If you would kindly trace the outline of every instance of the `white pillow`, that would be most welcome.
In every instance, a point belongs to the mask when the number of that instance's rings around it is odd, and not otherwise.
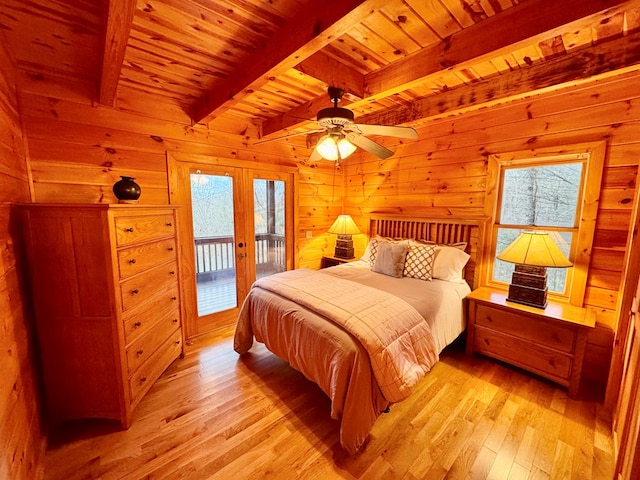
[[[399,244],[388,242],[381,242],[378,248],[378,250],[372,269],[375,272],[380,273],[398,278],[402,277],[405,264],[405,258],[409,247],[405,244]]]
[[[445,246],[438,246],[436,250],[432,274],[433,278],[459,283],[464,282],[463,274],[463,270],[470,257],[467,253],[455,247]]]
[[[404,269],[404,276],[428,281],[432,280],[433,265],[436,252],[436,247],[433,245],[411,245],[406,257]]]

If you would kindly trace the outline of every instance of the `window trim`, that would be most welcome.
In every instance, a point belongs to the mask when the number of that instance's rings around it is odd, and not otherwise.
[[[485,285],[500,286],[503,282],[494,282],[491,277],[495,255],[498,224],[496,220],[500,207],[502,178],[505,167],[516,166],[521,167],[545,165],[548,161],[558,162],[565,158],[567,162],[579,160],[584,162],[583,178],[579,196],[581,200],[581,205],[576,214],[577,234],[572,246],[570,259],[574,264],[567,272],[568,291],[566,296],[551,291],[548,295],[558,300],[568,300],[571,305],[583,306],[596,224],[602,176],[606,153],[606,141],[589,142],[553,147],[536,148],[512,152],[489,154],[488,159],[487,180],[485,202],[485,215],[491,219],[485,250],[482,277]]]

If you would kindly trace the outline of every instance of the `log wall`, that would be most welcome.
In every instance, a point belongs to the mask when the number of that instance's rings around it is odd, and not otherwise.
[[[611,354],[618,296],[624,264],[640,157],[640,73],[636,72],[581,85],[451,117],[426,121],[419,127],[419,141],[399,145],[382,141],[397,153],[385,162],[358,154],[345,168],[345,209],[363,227],[372,211],[410,215],[483,216],[488,154],[515,151],[540,147],[606,140],[608,145],[593,248],[584,303],[598,310],[598,326],[590,336],[584,373],[591,379],[603,385],[607,375]]]
[[[330,239],[325,232],[342,209],[342,173],[333,174],[333,164],[328,161],[306,166],[308,151],[287,143],[273,142],[254,147],[250,143],[256,139],[256,127],[250,124],[213,123],[211,127],[200,124],[193,126],[181,107],[124,87],[120,88],[115,108],[93,105],[91,92],[78,83],[68,87],[48,78],[34,78],[22,73],[20,98],[26,134],[28,139],[35,202],[113,203],[117,201],[111,190],[112,184],[122,175],[134,176],[142,188],[140,204],[161,204],[169,202],[166,152],[209,156],[218,162],[241,166],[244,161],[289,166],[299,164],[298,209],[299,220],[296,235],[297,265],[318,269],[324,247]],[[244,136],[228,132],[244,131]]]
[[[0,363],[2,367],[0,378],[0,479],[24,479],[41,478],[44,444],[39,412],[39,387],[36,379],[31,318],[27,306],[23,265],[24,261],[20,246],[18,227],[11,206],[13,202],[28,202],[30,198],[27,166],[15,84],[15,67],[0,35],[0,186],[0,277]]]

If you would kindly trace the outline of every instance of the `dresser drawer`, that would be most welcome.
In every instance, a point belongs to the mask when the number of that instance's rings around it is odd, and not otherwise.
[[[120,246],[157,239],[169,236],[175,236],[175,221],[173,215],[169,214],[163,215],[127,216],[119,216],[115,218],[116,243]]]
[[[175,324],[180,324],[179,302],[177,301],[178,293],[177,284],[175,288],[163,293],[153,301],[143,305],[138,308],[124,312],[123,317],[125,344],[129,345],[141,336],[150,331],[159,319],[166,319]]]
[[[119,273],[122,280],[142,272],[157,265],[176,259],[176,248],[175,239],[172,238],[152,243],[148,243],[121,250],[118,254]]]
[[[172,318],[166,318],[154,323],[146,334],[140,337],[127,348],[126,352],[128,369],[130,374],[138,368],[142,364],[149,359],[152,354],[170,337],[173,332],[179,328],[178,322],[174,322]]]
[[[546,320],[531,318],[524,319],[521,315],[516,314],[506,311],[478,304],[476,314],[476,325],[485,327],[486,328],[519,337],[529,342],[539,344],[566,352],[573,352],[576,338],[575,330],[565,327],[550,320]]]
[[[129,382],[132,406],[136,404],[155,382],[162,373],[182,352],[182,341],[181,330],[179,329],[151,355],[147,362],[143,363],[136,371],[131,374]]]
[[[559,351],[536,344],[521,338],[491,330],[476,324],[474,335],[474,351],[496,358],[521,367],[564,385],[568,385],[572,363],[572,356]]]
[[[160,297],[164,293],[177,288],[177,267],[175,263],[172,263],[155,268],[123,282],[120,284],[122,304],[122,309],[124,311]]]

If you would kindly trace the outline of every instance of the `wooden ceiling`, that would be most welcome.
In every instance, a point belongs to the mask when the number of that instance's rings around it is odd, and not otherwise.
[[[31,77],[44,77],[87,85],[96,102],[117,108],[123,92],[146,92],[161,101],[178,104],[195,123],[259,124],[262,137],[271,138],[304,128],[320,108],[331,106],[325,90],[329,85],[341,86],[347,93],[341,106],[350,106],[359,123],[416,124],[423,119],[481,105],[621,69],[635,68],[640,62],[640,0],[348,0],[334,1],[286,0],[103,0],[3,0],[0,5],[0,29],[21,70]]]

